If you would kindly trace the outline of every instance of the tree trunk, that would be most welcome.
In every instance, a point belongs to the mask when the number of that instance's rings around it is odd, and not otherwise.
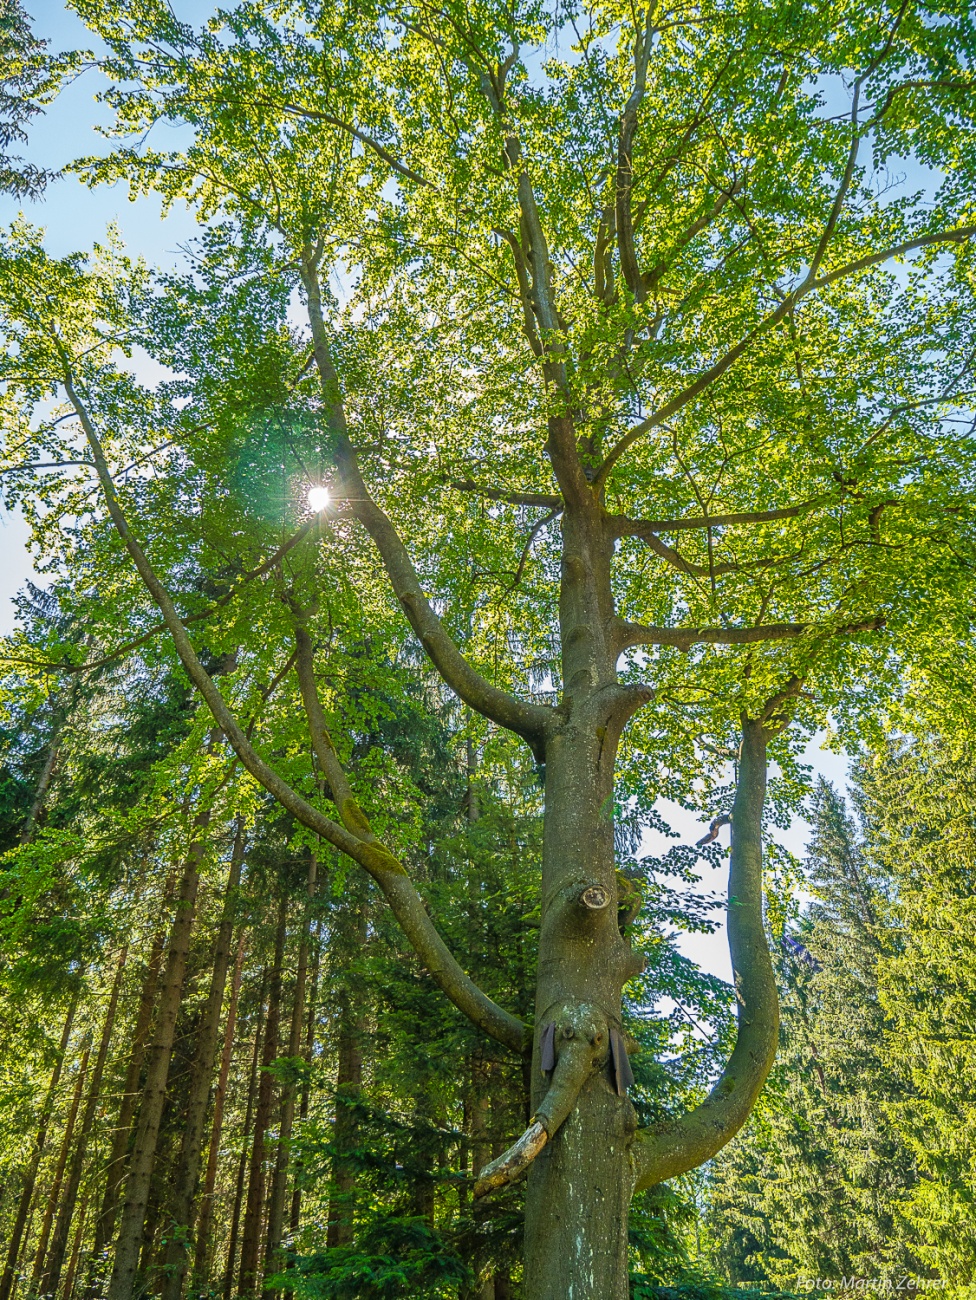
[[[334,1143],[336,1151],[332,1169],[333,1194],[330,1201],[327,1235],[327,1244],[330,1248],[349,1245],[353,1238],[355,1211],[356,1176],[345,1160],[344,1153],[356,1147],[358,1126],[354,1108],[362,1090],[362,1044],[363,1022],[358,993],[348,967],[366,942],[366,910],[359,897],[350,888],[345,895],[334,934],[330,953],[343,965],[337,991],[337,1073],[336,1077]]]
[[[70,1035],[79,999],[76,995],[69,1007],[64,1024],[57,1056],[42,1109],[29,1164],[18,1205],[7,1253],[3,1275],[0,1279],[0,1300],[10,1300],[16,1274],[17,1264],[34,1194],[40,1162],[43,1156]]]
[[[161,1208],[161,1189],[159,1179],[154,1176],[151,1180],[143,1224],[142,1243],[137,1271],[138,1284],[138,1294],[145,1296],[155,1293],[159,1278],[159,1254],[158,1239],[162,1231]],[[154,1174],[158,1171],[160,1159],[166,1155],[161,1142],[157,1147],[157,1162],[154,1166]],[[166,1136],[161,1131],[161,1139]]]
[[[170,933],[166,965],[162,980],[154,1035],[148,1054],[148,1063],[133,1151],[130,1161],[112,1274],[108,1290],[108,1300],[132,1300],[135,1293],[150,1187],[166,1093],[167,1082],[182,994],[199,882],[199,869],[204,850],[201,840],[197,838],[190,846],[179,887],[175,914]],[[207,824],[209,813],[201,813],[197,820],[198,830]]]
[[[499,1153],[492,1148],[490,1128],[491,1103],[488,1066],[482,1054],[477,1052],[470,1059],[470,1080],[467,1103],[467,1126],[470,1137],[471,1166],[475,1175]],[[476,1271],[476,1280],[470,1294],[473,1300],[494,1300],[494,1281],[490,1272],[479,1279],[477,1275],[484,1271],[484,1258],[481,1240],[490,1211],[482,1201],[475,1201],[471,1210],[476,1232],[476,1244],[471,1263]]]
[[[193,1230],[194,1209],[205,1125],[218,1038],[219,1023],[230,960],[238,891],[245,848],[244,819],[238,818],[228,877],[215,946],[210,988],[197,1033],[179,1156],[176,1162],[168,1211],[169,1230],[163,1268],[162,1300],[180,1300],[189,1261],[189,1240]]]
[[[89,1206],[89,1197],[87,1193],[82,1200],[77,1217],[77,1223],[68,1267],[65,1277],[63,1292],[63,1300],[72,1300],[87,1217]]]
[[[294,1120],[297,1091],[296,1083],[289,1083],[282,1089],[278,1145],[269,1201],[267,1241],[265,1260],[265,1277],[279,1271],[283,1263],[279,1255],[283,1234],[291,1139]],[[307,902],[303,918],[296,973],[288,1046],[288,1055],[293,1061],[299,1058],[302,1048],[302,1032],[304,1019],[305,989],[308,966],[308,943],[311,906],[315,895],[317,875],[317,861],[313,854],[309,861],[307,884]]]
[[[563,520],[563,576],[560,598],[563,692],[566,722],[546,740],[542,899],[532,1080],[532,1111],[537,1115],[545,1097],[557,1110],[543,1118],[551,1139],[530,1166],[526,1205],[525,1292],[536,1300],[626,1300],[629,1291],[627,1226],[632,1184],[627,1151],[637,1127],[633,1105],[612,1086],[607,1067],[610,1031],[620,1031],[623,985],[641,967],[618,929],[613,816],[614,763],[620,732],[638,700],[617,682],[612,630],[614,614],[609,573],[612,546],[598,508],[572,509]],[[541,1069],[540,1040],[544,1027],[553,1021],[558,1065],[550,1086]],[[566,1095],[551,1096],[557,1084]]]
[[[263,970],[258,1005],[258,1012],[251,1066],[249,1073],[245,1115],[242,1133],[242,1149],[239,1161],[234,1195],[223,1286],[223,1300],[231,1300],[233,1290],[240,1222],[248,1164],[249,1140],[251,1135],[255,1106],[258,1072],[262,1043],[267,1020],[264,1004],[267,986],[267,972]]]
[[[247,1200],[242,1237],[241,1260],[238,1281],[238,1293],[242,1298],[254,1295],[261,1281],[261,1266],[262,1225],[265,1203],[265,1180],[266,1134],[271,1122],[274,1080],[269,1068],[277,1057],[282,993],[282,964],[286,933],[288,895],[282,892],[279,906],[273,967],[270,974],[267,1015],[250,1163]]]
[[[320,922],[316,927],[313,942],[313,957],[308,1000],[308,1009],[303,1058],[306,1063],[311,1063],[314,1051],[318,988],[321,960],[321,945]],[[299,1183],[299,1165],[296,1160],[295,1168],[296,1182],[293,1190],[290,1215],[290,1229],[293,1236],[300,1226],[302,1193]],[[310,1088],[307,1082],[302,1086],[298,1117],[301,1124],[307,1119],[310,1100]]]
[[[39,820],[44,809],[51,783],[57,770],[60,753],[61,729],[63,721],[59,720],[52,736],[29,813],[21,832],[20,843],[26,845],[32,841],[36,832]]]
[[[246,931],[241,930],[232,981],[217,1083],[215,1093],[208,1158],[201,1196],[195,1246],[192,1290],[205,1293],[209,1286],[212,1259],[211,1240],[213,1217],[213,1202],[228,1080],[232,1057],[246,936]]]
[[[728,926],[737,1004],[737,1042],[722,1075],[705,1101],[693,1111],[637,1133],[633,1110],[626,1098],[626,1058],[620,1032],[620,996],[624,982],[637,968],[605,895],[616,901],[608,809],[612,792],[598,777],[609,746],[610,725],[584,727],[569,725],[547,743],[547,816],[533,1086],[535,1122],[504,1158],[512,1160],[542,1133],[531,1153],[526,1219],[525,1290],[535,1300],[625,1300],[627,1293],[627,1217],[632,1193],[703,1164],[730,1139],[748,1117],[774,1059],[779,1028],[776,989],[762,918],[762,812],[765,794],[767,741],[782,725],[782,707],[798,687],[795,681],[767,703],[761,719],[744,718],[732,823]]]
[[[114,1229],[120,1189],[124,1179],[126,1155],[139,1096],[139,1084],[146,1044],[151,1025],[164,944],[164,933],[160,930],[153,940],[132,1034],[132,1044],[115,1128],[113,1134],[104,1193],[96,1225],[91,1258],[89,1264],[89,1292],[93,1297],[98,1291],[96,1271],[105,1254]]]
[[[41,1287],[42,1294],[52,1296],[56,1293],[69,1243],[71,1229],[89,1141],[100,1099],[102,1078],[113,1031],[121,986],[128,950],[126,943],[120,953],[107,1007],[99,1046],[88,1084],[88,1094],[77,1141],[70,1163]]]
[[[54,1216],[60,1198],[65,1170],[73,1139],[74,1130],[89,1062],[90,1048],[86,1046],[80,1064],[57,1163],[35,1254],[29,1293],[31,1297],[38,1295],[39,1284],[43,1273]]]
[[[618,930],[612,825],[604,809],[611,795],[606,783],[593,780],[600,744],[592,727],[589,734],[561,736],[550,745],[546,765],[547,810],[543,870],[543,909],[536,1007],[537,1044],[533,1068],[532,1108],[535,1113],[548,1088],[539,1063],[538,1037],[543,1025],[555,1020],[557,1035],[587,1035],[595,1056],[606,1056],[609,1027],[620,1027],[622,986],[634,970]],[[530,1168],[526,1208],[526,1293],[536,1300],[626,1300],[628,1293],[627,1226],[631,1187],[627,1149],[636,1129],[636,1116],[628,1099],[617,1095],[605,1068],[592,1070],[581,1084],[573,1109]],[[592,884],[604,889],[612,902],[594,913],[578,901],[581,893]]]

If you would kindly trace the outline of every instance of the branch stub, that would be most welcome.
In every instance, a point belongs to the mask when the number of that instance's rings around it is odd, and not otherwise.
[[[591,884],[582,890],[579,896],[579,901],[584,908],[593,911],[599,911],[605,909],[610,901],[610,893],[604,886],[597,884]]]

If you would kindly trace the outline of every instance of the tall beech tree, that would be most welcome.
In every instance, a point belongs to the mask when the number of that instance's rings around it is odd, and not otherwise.
[[[242,3],[195,30],[155,1],[76,0],[76,9],[105,45],[120,147],[82,166],[92,184],[119,179],[197,210],[202,234],[188,275],[153,278],[114,247],[56,262],[22,223],[2,247],[8,483],[35,523],[39,544],[99,581],[91,616],[115,654],[164,632],[239,763],[297,822],[368,873],[442,992],[485,1034],[532,1058],[525,1134],[480,1174],[474,1194],[489,1195],[528,1169],[523,1290],[534,1300],[625,1297],[631,1196],[707,1161],[743,1125],[770,1069],[777,1042],[777,995],[762,920],[763,824],[770,756],[789,777],[801,734],[828,716],[867,718],[931,644],[928,609],[937,610],[945,639],[971,632],[974,173],[971,15],[963,5],[809,3],[583,4]],[[405,867],[412,819],[380,780],[357,768],[341,666],[368,630],[392,659],[417,642],[453,697],[529,746],[545,789],[545,819],[534,1023],[528,1024],[477,987],[448,948]],[[736,1045],[709,1096],[693,1111],[639,1128],[631,1101],[621,994],[643,964],[628,938],[636,897],[615,859],[615,823],[675,792],[732,819],[728,925],[737,1003]],[[138,345],[173,376],[153,389],[136,379],[123,354]],[[97,660],[50,645],[37,649],[53,671],[82,670]],[[909,154],[934,178],[924,194],[897,180]],[[122,1300],[136,1265],[133,1252],[117,1260],[112,1298]],[[257,1275],[250,1222],[241,1280]],[[157,122],[187,127],[169,150]]]

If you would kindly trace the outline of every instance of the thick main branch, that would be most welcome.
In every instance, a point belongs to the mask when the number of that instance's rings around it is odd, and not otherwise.
[[[698,644],[743,645],[800,637],[817,629],[816,623],[780,623],[741,628],[714,627],[676,628],[641,625],[618,619],[615,625],[619,652],[637,645],[652,645],[671,646],[686,652]],[[881,615],[860,622],[848,624],[831,630],[837,635],[880,630],[886,622]]]
[[[616,537],[633,536],[644,538],[649,535],[686,530],[701,530],[713,527],[735,526],[771,522],[796,518],[834,498],[824,495],[793,506],[761,511],[737,512],[704,516],[686,516],[660,520],[634,519],[624,515],[608,515],[608,524]]]
[[[331,427],[337,439],[337,461],[342,487],[354,514],[372,538],[392,586],[410,624],[445,683],[472,709],[525,739],[538,756],[552,722],[552,710],[544,706],[528,703],[489,682],[466,660],[430,605],[410,556],[393,523],[371,496],[359,467],[358,458],[348,430],[337,377],[332,361],[322,308],[318,270],[313,255],[306,256],[302,266],[302,279],[306,294],[315,357]]]

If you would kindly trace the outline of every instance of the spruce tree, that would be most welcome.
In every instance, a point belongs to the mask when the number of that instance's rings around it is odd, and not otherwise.
[[[794,952],[786,945],[779,966],[782,994],[781,1050],[769,1089],[748,1128],[715,1162],[709,1222],[717,1259],[729,1279],[797,1287],[805,1279],[888,1278],[924,1271],[899,1218],[899,1202],[919,1182],[913,1156],[889,1121],[890,1107],[904,1095],[905,1081],[892,1066],[889,1047],[890,1022],[879,999],[879,965],[889,940],[890,876],[864,852],[856,825],[836,791],[821,778],[811,801],[812,834],[805,864],[807,885],[814,897],[801,922]]]
[[[885,1015],[884,1053],[889,1071],[907,1085],[884,1106],[884,1118],[918,1170],[918,1178],[905,1191],[896,1208],[924,1270],[945,1280],[954,1294],[969,1295],[976,1264],[976,1061],[972,1047],[976,1017],[976,965],[972,940],[976,903],[976,768],[964,723],[943,736],[919,728],[913,741],[895,740],[866,766],[863,780],[868,852],[893,883],[892,937],[878,968],[880,1001]]]

